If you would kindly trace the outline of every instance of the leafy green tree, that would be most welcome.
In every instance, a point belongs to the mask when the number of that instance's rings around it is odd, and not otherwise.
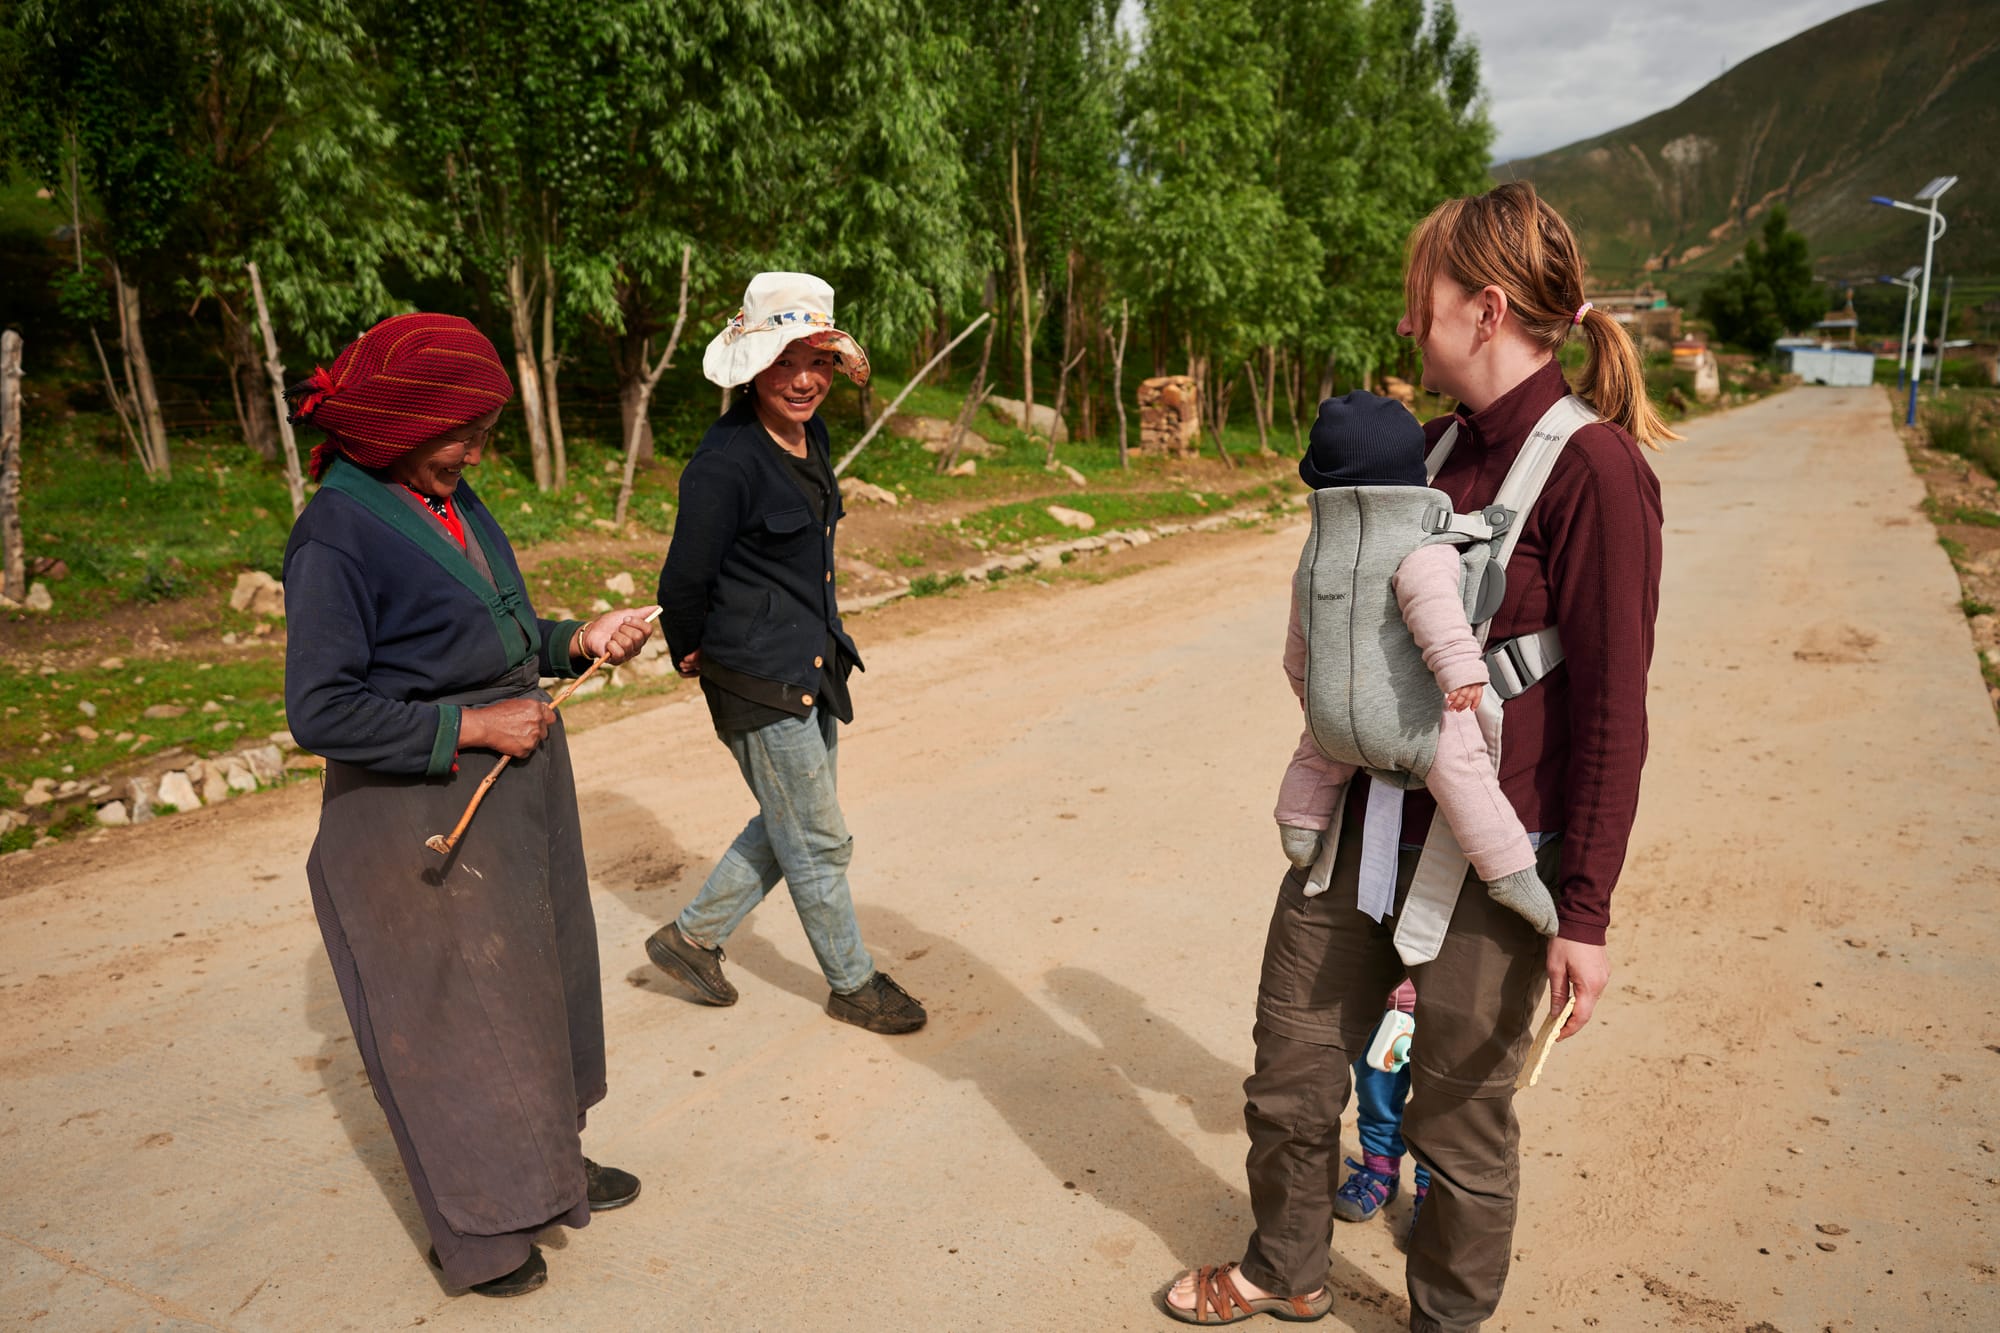
[[[214,307],[245,439],[267,459],[277,458],[276,418],[264,375],[245,265],[259,260],[288,332],[321,353],[356,323],[394,306],[380,276],[391,255],[415,256],[417,238],[397,190],[381,171],[389,133],[374,109],[373,84],[358,55],[363,37],[356,9],[344,0],[308,4],[298,0],[25,0],[13,15],[17,31],[34,55],[8,97],[9,117],[19,117],[18,154],[37,176],[68,195],[78,221],[78,256],[85,280],[69,284],[70,307],[86,317],[103,309],[102,281],[109,281],[144,458],[152,471],[167,470],[166,439],[143,337],[142,293]]]
[[[1776,204],[1767,216],[1760,237],[1747,242],[1743,255],[1702,291],[1699,312],[1714,325],[1718,339],[1761,355],[1770,354],[1780,336],[1812,327],[1827,309],[1823,287],[1814,277],[1806,237],[1789,227],[1787,207]]]

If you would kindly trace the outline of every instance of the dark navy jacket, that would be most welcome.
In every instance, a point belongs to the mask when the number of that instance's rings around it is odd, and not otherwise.
[[[833,546],[842,509],[836,489],[826,522],[816,522],[811,504],[756,417],[749,394],[710,427],[680,480],[678,515],[658,586],[662,625],[674,662],[700,648],[704,663],[783,685],[790,695],[806,697],[819,688],[829,634],[858,667],[860,658],[837,613]],[[817,415],[807,425],[808,447],[825,460],[829,449],[826,426]]]
[[[495,581],[490,585],[440,524],[406,505],[382,478],[339,457],[295,524],[283,561],[288,641],[285,690],[288,727],[303,749],[379,772],[434,776],[449,772],[456,751],[461,709],[432,701],[490,685],[532,659],[542,677],[576,675],[566,649],[579,621],[548,621],[533,615],[511,546],[468,482],[452,494],[470,540],[479,541]]]

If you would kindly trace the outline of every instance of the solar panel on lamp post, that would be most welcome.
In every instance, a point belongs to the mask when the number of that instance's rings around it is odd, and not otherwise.
[[[1877,281],[1883,284],[1900,286],[1906,290],[1906,300],[1903,326],[1898,348],[1898,390],[1905,388],[1905,372],[1910,332],[1911,315],[1917,288],[1915,280],[1922,270],[1920,265],[1912,265],[1900,278],[1883,275]]]
[[[1921,379],[1922,355],[1930,278],[1935,243],[1945,232],[1946,224],[1937,202],[1959,179],[1955,176],[1936,177],[1917,193],[1916,199],[1926,207],[1882,196],[1871,196],[1871,201],[1881,206],[1897,208],[1925,215],[1928,220],[1922,278],[1915,329],[1906,424],[1912,426],[1916,424],[1917,389]]]

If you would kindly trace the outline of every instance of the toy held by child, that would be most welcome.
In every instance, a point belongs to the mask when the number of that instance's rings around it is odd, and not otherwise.
[[[1415,531],[1420,543],[1395,565],[1391,582],[1399,626],[1384,597],[1353,597],[1332,591],[1316,594],[1334,606],[1301,610],[1301,600],[1314,595],[1304,561],[1295,588],[1285,656],[1286,673],[1303,708],[1309,708],[1308,671],[1321,673],[1312,697],[1331,693],[1355,700],[1361,722],[1413,740],[1398,763],[1367,757],[1368,770],[1427,787],[1489,895],[1550,936],[1558,929],[1554,900],[1535,869],[1535,853],[1525,829],[1502,793],[1476,710],[1491,678],[1468,612],[1465,565],[1453,538]],[[1314,489],[1357,488],[1357,515],[1408,509],[1415,497],[1382,496],[1381,488],[1427,488],[1423,429],[1401,404],[1360,391],[1322,403],[1299,474]],[[1313,865],[1349,778],[1364,765],[1328,755],[1321,745],[1310,718],[1285,775],[1275,811],[1285,855],[1297,866]],[[1336,679],[1330,692],[1324,672],[1353,674],[1354,655],[1321,652],[1308,642],[1309,632],[1335,620],[1347,640],[1370,651],[1406,632],[1435,683],[1435,693],[1427,682]],[[1333,534],[1362,552],[1373,534]],[[1412,712],[1409,700],[1433,699],[1428,712]],[[1449,513],[1442,494],[1425,490]],[[1368,576],[1356,566],[1363,593]],[[1363,623],[1372,614],[1385,623]]]

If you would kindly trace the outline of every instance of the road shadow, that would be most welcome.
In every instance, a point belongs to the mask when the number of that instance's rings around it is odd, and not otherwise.
[[[430,1244],[430,1236],[408,1182],[399,1153],[356,1046],[331,967],[323,949],[316,946],[309,951],[305,973],[305,1002],[307,1023],[322,1039],[313,1061],[330,1104],[354,1154],[368,1172],[408,1236],[419,1262],[435,1275],[424,1258]]]
[[[1247,1070],[1214,1056],[1208,1049],[1150,1010],[1141,995],[1091,970],[1061,966],[1044,977],[1047,990],[1061,1008],[1089,1028],[1115,1066],[1133,1085],[1169,1094],[1190,1109],[1201,1128],[1208,1133],[1226,1133],[1241,1129],[1242,1083]]]
[[[1145,1069],[1165,1091],[1175,1089],[1174,1059],[1186,1056],[1196,1101],[1240,1102],[1240,1071],[1218,1060],[1165,1019],[1147,1014],[1139,996],[1085,968],[1062,968],[1061,1001],[1097,1033],[1118,1036],[1121,1050],[1073,1034],[991,965],[948,937],[924,931],[897,911],[863,904],[856,909],[875,960],[928,1004],[933,1020],[915,1037],[890,1039],[883,1049],[926,1066],[948,1080],[972,1083],[1055,1180],[1136,1221],[1191,1266],[1239,1255],[1251,1224],[1247,1191],[1222,1179],[1148,1109],[1125,1066]],[[741,931],[731,940],[732,961],[771,986],[819,1003],[826,994],[818,971],[782,956],[768,940]],[[1401,1300],[1335,1252],[1328,1281],[1362,1309],[1343,1307],[1342,1314],[1368,1333],[1401,1328],[1392,1312]]]

